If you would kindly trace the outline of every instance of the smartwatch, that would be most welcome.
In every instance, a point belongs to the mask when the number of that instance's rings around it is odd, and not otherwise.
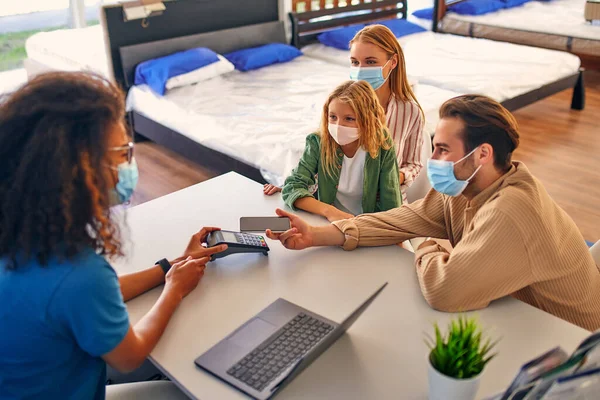
[[[155,265],[159,265],[163,270],[166,276],[171,267],[171,265],[169,261],[165,258],[158,260],[155,264]]]

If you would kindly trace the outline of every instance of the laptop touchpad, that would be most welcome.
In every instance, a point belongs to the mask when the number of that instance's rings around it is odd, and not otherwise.
[[[260,318],[256,317],[226,339],[239,346],[247,348],[254,348],[269,337],[273,333],[277,330],[276,326]]]

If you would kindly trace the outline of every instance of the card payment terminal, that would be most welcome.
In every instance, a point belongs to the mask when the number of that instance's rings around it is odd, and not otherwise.
[[[229,231],[222,231],[214,231],[209,234],[207,238],[207,243],[208,247],[213,247],[217,245],[225,244],[229,247],[225,251],[211,255],[211,261],[233,254],[240,253],[261,253],[266,256],[270,250],[263,236]]]

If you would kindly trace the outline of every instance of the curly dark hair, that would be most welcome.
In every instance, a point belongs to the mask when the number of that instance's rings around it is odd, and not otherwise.
[[[8,269],[16,269],[20,263],[35,259],[42,265],[46,265],[51,257],[71,258],[85,248],[92,248],[99,254],[110,256],[122,255],[118,226],[110,219],[109,192],[113,184],[104,179],[105,157],[108,146],[108,130],[125,119],[124,92],[100,75],[81,72],[55,72],[41,75],[31,80],[15,92],[0,100],[0,193],[0,257],[6,259]]]

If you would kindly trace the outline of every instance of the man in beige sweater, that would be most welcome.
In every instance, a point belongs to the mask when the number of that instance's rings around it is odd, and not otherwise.
[[[278,209],[278,215],[291,217],[292,229],[282,234],[266,233],[270,238],[280,240],[286,248],[298,250],[313,246],[341,246],[348,251],[360,246],[379,246],[395,244],[416,237],[430,237],[449,240],[453,247],[451,253],[432,240],[425,241],[415,253],[417,275],[425,300],[435,309],[451,312],[465,311],[484,308],[493,300],[509,295],[589,330],[600,329],[600,273],[578,229],[570,217],[552,200],[542,185],[522,163],[510,159],[519,142],[517,123],[512,115],[496,101],[483,96],[465,95],[447,101],[440,109],[440,121],[436,130],[432,160],[428,160],[428,175],[433,188],[423,199],[386,212],[367,214],[321,227],[313,227],[294,215]]]

